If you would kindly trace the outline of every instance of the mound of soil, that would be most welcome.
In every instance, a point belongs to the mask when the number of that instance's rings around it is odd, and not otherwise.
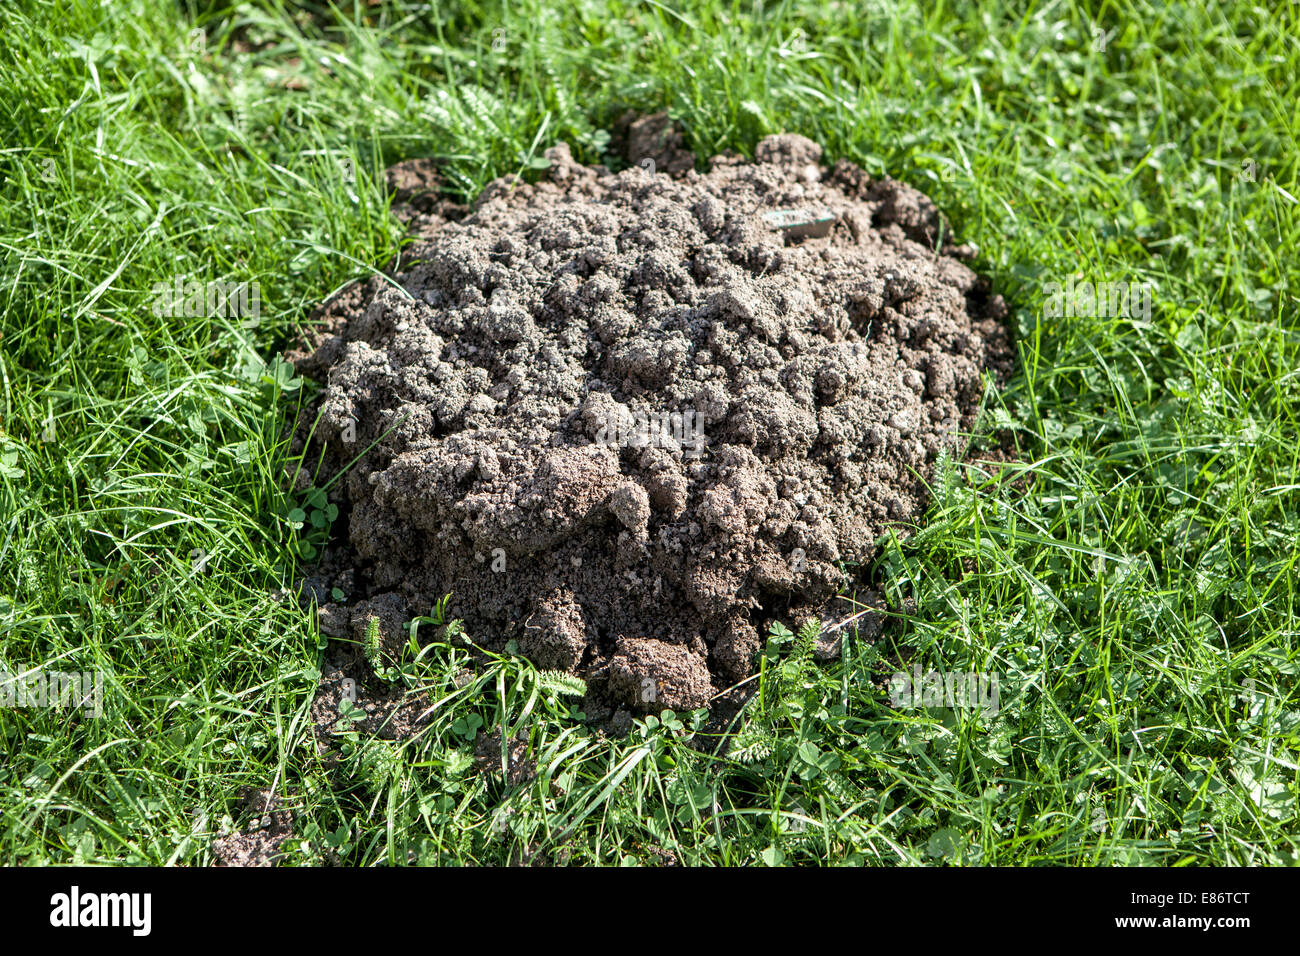
[[[474,640],[498,648],[511,640],[540,667],[578,673],[613,707],[644,710],[696,708],[749,673],[767,610],[794,617],[822,606],[843,585],[846,564],[869,560],[881,530],[919,518],[932,465],[942,450],[957,451],[981,400],[984,370],[1003,375],[1010,365],[1002,299],[960,261],[940,213],[922,193],[844,162],[824,168],[819,146],[797,135],[762,140],[753,161],[716,156],[708,173],[651,174],[649,163],[619,172],[577,165],[564,144],[549,150],[550,178],[533,186],[509,177],[491,183],[468,212],[440,201],[410,169],[394,185],[419,237],[395,276],[355,284],[328,303],[314,347],[290,357],[323,390],[299,423],[298,441],[310,464],[298,479],[320,484],[347,469],[330,493],[347,519],[344,557],[359,605],[324,607],[321,620],[360,636],[370,615],[380,616],[386,641],[401,642],[401,621],[448,593]]]

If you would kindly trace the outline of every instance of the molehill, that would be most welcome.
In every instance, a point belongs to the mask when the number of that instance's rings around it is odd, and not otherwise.
[[[394,645],[404,639],[403,623],[446,595],[476,641],[493,648],[511,641],[540,667],[578,673],[611,709],[697,708],[750,672],[760,633],[776,609],[791,619],[825,606],[887,527],[911,527],[921,514],[934,461],[944,450],[957,454],[979,406],[986,372],[999,377],[1010,368],[1003,299],[961,261],[970,250],[951,246],[947,225],[930,199],[898,181],[872,178],[847,160],[823,167],[820,147],[800,136],[782,134],[759,142],[752,163],[732,154],[713,158],[708,172],[655,173],[650,162],[618,172],[576,164],[563,143],[548,151],[549,176],[535,185],[507,177],[490,183],[469,211],[458,209],[396,176],[398,195],[418,237],[391,274],[349,286],[323,307],[313,342],[289,358],[322,388],[297,425],[296,446],[306,454],[300,485],[329,481],[347,530],[326,563],[347,580],[348,604],[324,604],[320,617],[327,632],[361,634],[373,615]]]

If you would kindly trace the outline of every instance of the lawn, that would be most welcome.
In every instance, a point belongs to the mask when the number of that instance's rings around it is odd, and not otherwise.
[[[294,821],[283,864],[758,864],[1293,865],[1300,862],[1300,639],[1296,541],[1300,533],[1300,364],[1297,148],[1300,10],[1238,3],[782,2],[318,3],[16,0],[0,10],[0,670],[101,673],[103,714],[0,707],[0,863],[210,864],[214,836],[250,822],[240,794],[271,789]],[[699,712],[642,718],[626,738],[609,738],[583,722],[568,688],[512,654],[477,663],[447,629],[421,624],[422,649],[389,676],[438,702],[423,732],[398,744],[351,731],[320,754],[308,718],[325,644],[311,611],[286,598],[307,561],[285,423],[313,387],[279,359],[323,297],[391,261],[403,232],[389,213],[383,170],[398,160],[432,156],[462,201],[503,173],[535,174],[543,149],[565,140],[582,162],[603,162],[615,120],[626,110],[669,110],[700,160],[786,130],[931,194],[1011,306],[1019,372],[989,396],[968,457],[939,469],[931,507],[915,533],[890,537],[861,576],[892,608],[878,641],[850,633],[839,662],[812,663],[813,634],[777,621],[725,749]],[[997,711],[894,705],[889,675],[909,666],[998,677]],[[159,287],[190,281],[258,284],[256,316],[194,315],[160,305]],[[515,784],[473,762],[482,728],[524,736],[537,776]],[[1053,308],[1052,290],[1073,282],[1149,288],[1149,309]]]

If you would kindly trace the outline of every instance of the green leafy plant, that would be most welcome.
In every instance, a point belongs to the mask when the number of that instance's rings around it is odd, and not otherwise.
[[[337,519],[339,512],[337,505],[330,502],[324,489],[314,487],[305,492],[299,503],[289,508],[284,519],[291,532],[291,551],[303,561],[315,561],[328,538],[332,524]]]

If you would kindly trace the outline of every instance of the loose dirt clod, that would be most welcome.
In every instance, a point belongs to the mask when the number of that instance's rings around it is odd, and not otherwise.
[[[767,608],[790,615],[822,606],[844,582],[844,564],[869,560],[880,532],[918,519],[933,463],[944,449],[956,452],[979,407],[985,370],[1001,376],[1010,368],[1002,299],[956,257],[938,209],[918,191],[842,161],[828,170],[811,140],[784,134],[760,142],[754,162],[717,156],[709,172],[672,177],[635,166],[617,174],[576,164],[564,144],[549,150],[550,180],[532,186],[509,177],[490,183],[467,216],[406,187],[419,238],[392,282],[376,278],[343,291],[327,307],[315,350],[290,357],[324,388],[299,425],[298,439],[321,483],[347,468],[330,493],[347,519],[344,563],[355,569],[357,615],[423,613],[446,592],[476,640],[498,648],[511,639],[540,667],[579,673],[612,709],[694,708],[749,673]],[[325,615],[340,633],[348,609],[333,607]],[[771,213],[803,229],[774,228]]]

